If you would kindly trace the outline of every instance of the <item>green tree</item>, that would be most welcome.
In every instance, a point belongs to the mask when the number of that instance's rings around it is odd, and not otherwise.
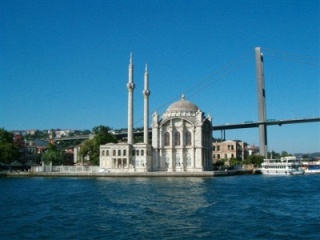
[[[93,139],[90,139],[83,142],[80,147],[80,153],[79,151],[80,156],[84,159],[88,159],[89,161],[90,162],[95,160],[95,156],[94,151],[95,153],[95,148]]]
[[[281,157],[291,156],[290,155],[288,152],[284,151],[281,152]]]
[[[263,156],[250,155],[248,158],[243,161],[243,164],[253,164],[255,167],[260,166],[263,161]]]
[[[304,154],[302,157],[302,159],[307,160],[310,158],[308,154]]]
[[[57,155],[54,151],[50,150],[48,150],[43,153],[42,154],[42,160],[47,166],[51,161],[53,165],[57,160]]]
[[[214,169],[218,169],[224,166],[225,164],[225,160],[224,159],[220,159],[216,161],[215,164],[213,164]]]
[[[271,159],[275,159],[280,158],[280,154],[274,151],[270,151],[272,152],[268,152],[267,157],[267,158]]]
[[[116,143],[117,141],[114,135],[110,133],[109,132],[110,128],[109,127],[100,125],[100,126],[95,127],[91,130],[95,136],[91,139],[85,141],[81,144],[80,151],[80,156],[85,159],[86,157],[90,163],[94,165],[98,165],[99,163],[100,149],[100,145],[106,144],[111,142]]]
[[[242,162],[241,161],[235,158],[231,158],[233,159],[230,159],[230,166],[233,166],[238,165]]]
[[[143,136],[138,136],[134,138],[135,143],[139,143],[144,142],[144,140]]]
[[[60,165],[64,163],[64,151],[59,149],[57,146],[51,143],[49,143],[46,150],[42,155],[42,162],[43,160],[45,164],[49,164],[51,161],[53,165]]]
[[[13,134],[1,128],[0,131],[0,161],[5,163],[9,163],[13,160],[19,157],[19,150],[17,146],[16,147],[13,141]]]
[[[89,135],[91,133],[90,130],[86,129],[82,131],[82,134],[85,135]]]
[[[95,137],[92,139],[94,139],[96,144],[99,144],[99,147],[101,144],[105,144],[111,142],[117,142],[117,141],[114,135],[110,133],[109,134],[110,129],[109,127],[100,125],[101,126],[94,127],[92,131],[94,133]]]

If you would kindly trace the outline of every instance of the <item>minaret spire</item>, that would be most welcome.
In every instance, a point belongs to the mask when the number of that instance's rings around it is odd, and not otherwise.
[[[128,77],[127,90],[128,88],[128,136],[127,134],[128,142],[129,144],[133,144],[133,93],[135,86],[134,82],[133,81],[133,64],[132,51],[130,54],[129,66]]]
[[[144,143],[147,144],[148,144],[148,140],[149,124],[149,97],[150,93],[149,88],[149,80],[148,67],[146,63],[145,67],[144,80],[144,88],[143,92],[144,100]]]

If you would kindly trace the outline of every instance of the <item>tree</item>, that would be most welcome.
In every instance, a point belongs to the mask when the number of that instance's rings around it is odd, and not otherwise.
[[[280,154],[275,152],[276,151],[271,150],[273,151],[267,153],[267,158],[271,159],[275,159],[280,158]]]
[[[17,146],[16,147],[13,141],[13,134],[1,128],[0,131],[0,161],[5,163],[9,163],[13,160],[19,157],[19,150]]]
[[[290,155],[288,152],[284,151],[281,152],[281,157],[291,156]]]
[[[247,159],[243,161],[243,164],[253,164],[255,167],[260,166],[263,161],[263,156],[250,155]]]
[[[105,144],[111,142],[117,142],[117,141],[114,135],[110,133],[109,134],[110,129],[109,127],[100,125],[101,126],[94,127],[92,131],[94,133],[95,137],[92,139],[94,139],[96,144],[99,144],[99,147],[101,144]]]
[[[110,128],[109,127],[100,125],[100,126],[95,127],[91,130],[95,135],[93,139],[90,139],[85,141],[81,144],[80,151],[80,156],[85,159],[86,157],[90,163],[94,165],[98,165],[99,163],[100,149],[100,145],[106,144],[111,142],[116,143],[117,141],[114,135],[110,133],[109,132]]]
[[[240,164],[241,162],[241,161],[235,158],[231,158],[230,161],[230,166],[235,166]]]
[[[94,143],[93,139],[91,139],[83,142],[80,147],[80,153],[79,151],[80,156],[84,159],[88,159],[92,161],[96,160],[95,159],[94,153],[95,151]]]
[[[59,150],[59,148],[55,145],[51,143],[49,143],[46,150],[42,155],[42,160],[47,166],[51,161],[53,165],[60,165],[64,163],[64,152],[63,150]]]
[[[90,130],[86,129],[82,131],[82,134],[85,135],[89,135],[91,133]]]
[[[45,151],[42,155],[42,160],[47,166],[51,161],[54,165],[54,162],[56,162],[57,156],[54,151],[50,150]]]
[[[138,136],[134,138],[135,143],[139,143],[144,142],[144,137],[142,136]]]
[[[219,161],[218,159],[214,165],[214,169],[218,169],[224,166],[225,165],[225,161],[223,159],[219,159]]]
[[[304,154],[302,157],[303,160],[308,160],[310,158],[308,154]]]

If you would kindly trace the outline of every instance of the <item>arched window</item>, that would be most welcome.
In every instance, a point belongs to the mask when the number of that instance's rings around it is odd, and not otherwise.
[[[116,156],[116,150],[113,150],[113,156]]]
[[[100,155],[104,156],[105,155],[105,151],[103,150],[102,149],[102,154]]]
[[[126,156],[126,150],[123,150],[123,156]]]
[[[144,156],[144,150],[141,150],[141,156]]]
[[[136,155],[139,156],[139,150],[136,150]]]
[[[165,146],[169,146],[170,144],[170,136],[169,132],[166,132],[164,136],[165,139],[163,140],[165,140],[164,143]]]
[[[106,156],[109,156],[109,150],[106,150]]]
[[[121,150],[118,150],[118,156],[121,156]]]
[[[186,133],[186,145],[190,146],[191,144],[191,133],[192,132],[188,131]]]
[[[180,146],[180,132],[175,132],[175,136],[174,143],[175,146]]]

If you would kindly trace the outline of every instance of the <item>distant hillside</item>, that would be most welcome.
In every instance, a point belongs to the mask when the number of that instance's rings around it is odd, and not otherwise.
[[[297,153],[294,155],[299,156],[305,156],[306,155],[310,157],[308,158],[311,158],[320,157],[320,152],[316,152],[314,153]]]

